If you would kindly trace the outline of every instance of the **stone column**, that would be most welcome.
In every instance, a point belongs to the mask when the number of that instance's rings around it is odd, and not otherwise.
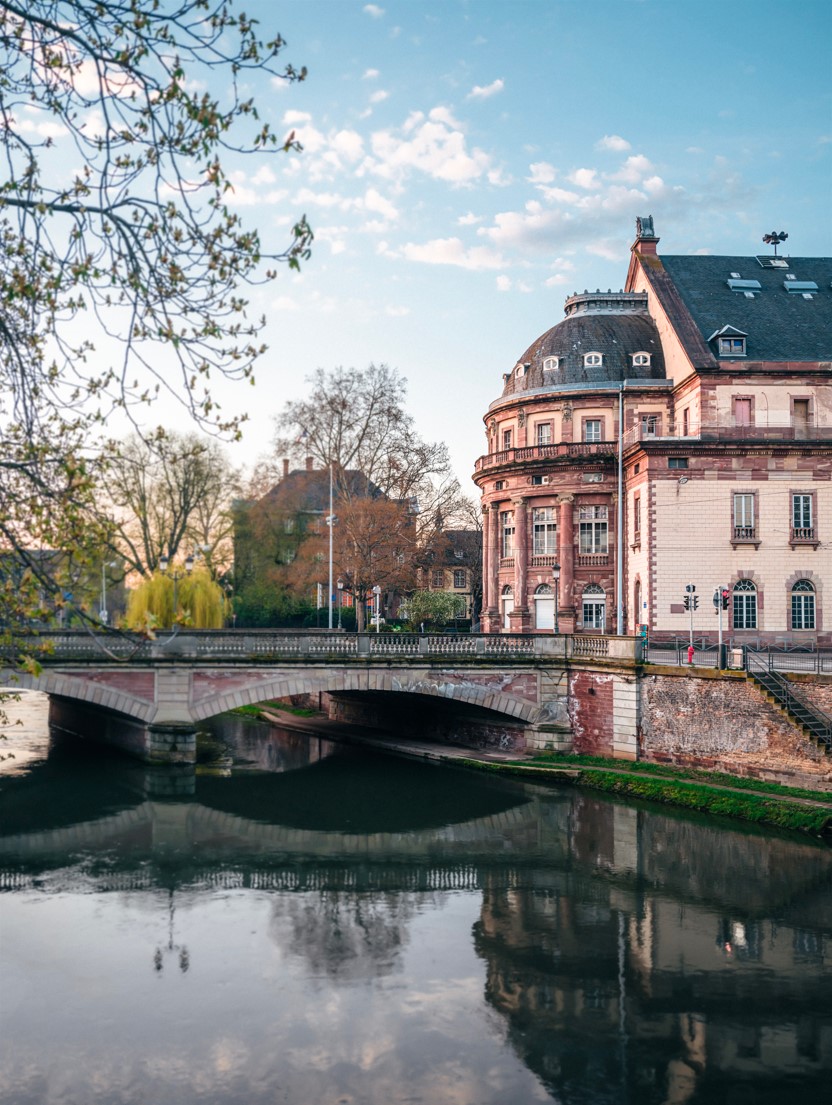
[[[524,496],[513,500],[515,529],[514,608],[510,618],[512,632],[528,632],[530,628],[530,617],[527,592],[528,582],[528,543],[529,539],[527,515],[527,500]]]
[[[500,628],[499,564],[500,560],[499,537],[499,504],[493,502],[487,509],[484,531],[488,566],[484,575],[484,594],[483,607],[486,612],[484,628],[486,632],[498,632]]]
[[[574,495],[563,495],[558,497],[559,511],[558,544],[558,552],[561,570],[559,593],[559,627],[561,633],[573,633],[575,628],[574,569],[574,524],[573,520],[574,502]]]

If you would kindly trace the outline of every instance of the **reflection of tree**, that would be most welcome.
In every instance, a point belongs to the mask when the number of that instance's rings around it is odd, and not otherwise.
[[[390,894],[383,895],[326,890],[314,894],[285,897],[275,903],[271,929],[274,941],[307,962],[312,977],[323,975],[343,981],[383,977],[393,971],[408,940],[407,926],[416,911],[417,899],[412,895]],[[423,895],[419,897],[420,908],[424,907]],[[290,929],[287,941],[285,930]]]

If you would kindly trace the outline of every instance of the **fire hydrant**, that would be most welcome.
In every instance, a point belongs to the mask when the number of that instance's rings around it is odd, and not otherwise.
[[[689,665],[693,665],[693,661],[694,655],[695,650],[693,645],[689,645],[687,651],[687,660]]]

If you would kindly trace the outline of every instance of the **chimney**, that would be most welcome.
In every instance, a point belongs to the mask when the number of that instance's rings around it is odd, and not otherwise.
[[[630,251],[645,255],[655,256],[657,252],[657,245],[660,239],[655,235],[653,225],[653,216],[636,218],[636,240]]]
[[[305,461],[306,471],[310,472],[313,470],[314,458],[310,456],[306,456]]]
[[[290,463],[288,458],[284,458],[282,464],[283,462],[283,478],[285,479],[289,474],[289,463]]]

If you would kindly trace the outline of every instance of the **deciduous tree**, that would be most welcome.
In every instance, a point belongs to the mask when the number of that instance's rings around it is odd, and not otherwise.
[[[291,83],[307,74],[280,61],[285,44],[279,34],[267,35],[230,0],[27,0],[0,0],[0,116],[5,169],[0,195],[0,538],[10,551],[48,545],[79,555],[101,539],[94,525],[95,469],[104,419],[119,408],[138,418],[137,407],[164,393],[176,400],[199,422],[236,434],[239,420],[219,409],[210,385],[214,377],[251,381],[256,358],[263,352],[260,320],[248,316],[245,287],[274,275],[280,261],[295,267],[309,254],[311,232],[303,217],[294,224],[287,244],[274,248],[230,206],[230,162],[245,154],[261,156],[300,149],[292,134],[275,134],[248,93],[250,79],[258,73]]]

